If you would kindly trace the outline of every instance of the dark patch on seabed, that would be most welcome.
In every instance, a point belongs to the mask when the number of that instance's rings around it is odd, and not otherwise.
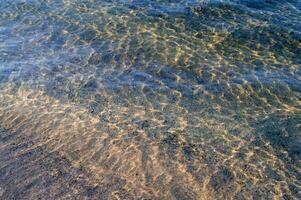
[[[134,199],[123,187],[126,181],[111,174],[106,174],[106,179],[110,180],[110,184],[99,184],[98,180],[90,173],[81,168],[76,168],[71,165],[69,160],[65,157],[60,155],[56,152],[50,152],[45,150],[43,146],[38,146],[32,143],[31,139],[24,136],[18,133],[12,133],[0,127],[1,150],[0,155],[1,166],[0,171],[0,199],[55,199],[116,199],[118,196],[122,199]],[[115,198],[112,193],[117,190],[122,192],[122,194],[115,193]]]
[[[51,0],[47,1],[29,0],[2,0],[0,4],[0,199],[148,199],[196,200],[201,199],[301,199],[301,4],[301,0],[178,0],[143,0],[137,1],[111,0]]]

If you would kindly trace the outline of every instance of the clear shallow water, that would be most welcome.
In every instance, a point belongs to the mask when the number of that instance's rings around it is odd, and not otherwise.
[[[1,1],[0,10],[0,198],[7,199],[219,199],[300,199],[301,167],[301,7],[300,1],[149,1]]]

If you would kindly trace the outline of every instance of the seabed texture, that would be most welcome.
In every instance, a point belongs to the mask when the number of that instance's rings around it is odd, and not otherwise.
[[[129,199],[205,200],[244,199],[301,199],[301,9],[301,0],[207,0],[139,0],[1,0],[0,5],[0,200],[39,199],[51,200],[64,199]]]

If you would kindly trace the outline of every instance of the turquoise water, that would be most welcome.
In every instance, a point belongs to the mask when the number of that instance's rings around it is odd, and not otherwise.
[[[301,0],[232,0],[224,1],[178,0],[128,0],[44,0],[1,0],[0,8],[0,199],[226,199],[301,199]]]

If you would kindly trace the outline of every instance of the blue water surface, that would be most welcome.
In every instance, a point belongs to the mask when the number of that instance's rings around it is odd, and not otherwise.
[[[138,0],[1,0],[0,8],[0,198],[7,199],[209,199],[301,199],[301,42],[301,0],[295,0]]]

